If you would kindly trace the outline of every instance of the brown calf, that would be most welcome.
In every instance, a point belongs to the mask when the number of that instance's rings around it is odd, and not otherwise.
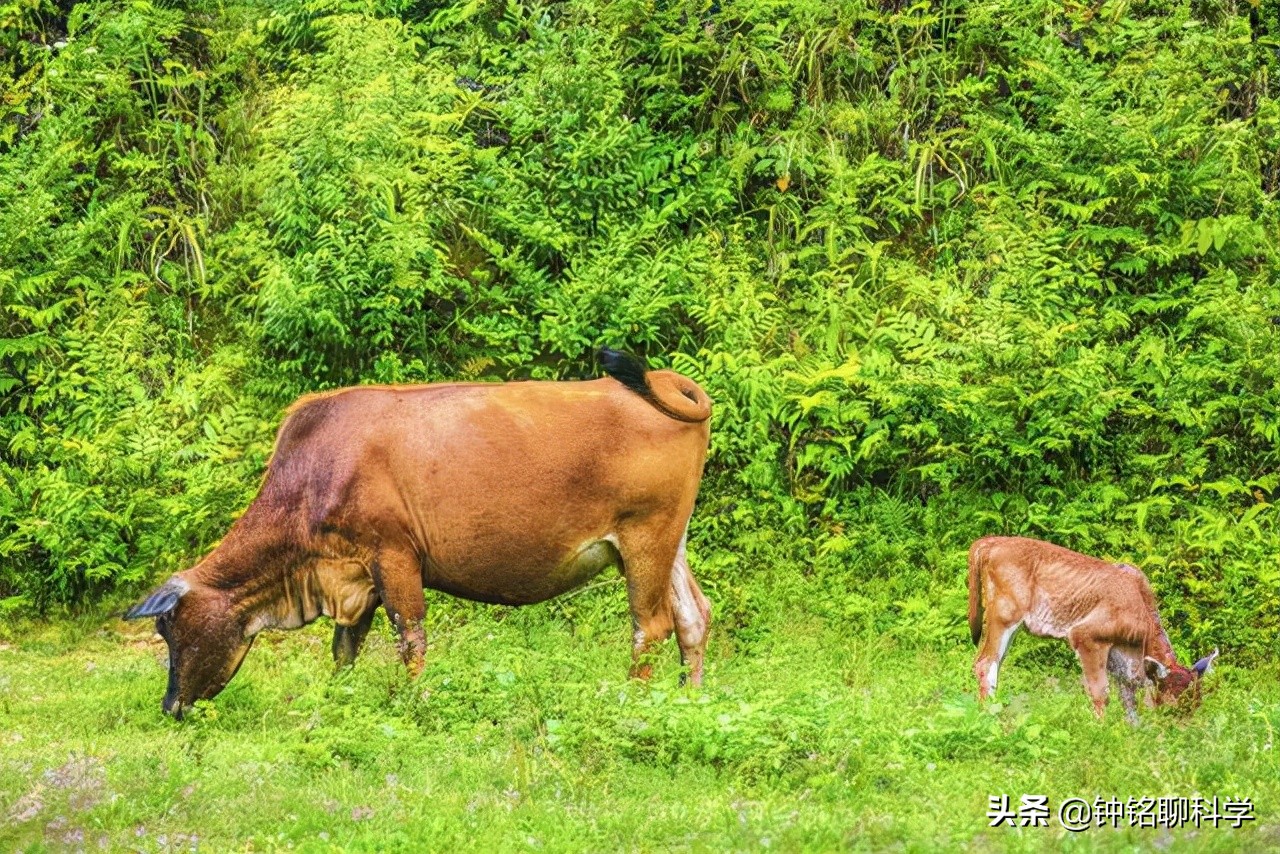
[[[353,661],[380,604],[399,633],[399,653],[413,676],[422,670],[425,645],[423,589],[430,588],[477,601],[515,605],[542,602],[576,587],[612,565],[624,572],[635,633],[632,675],[647,679],[651,666],[641,657],[651,645],[675,632],[693,684],[701,683],[710,609],[687,565],[684,534],[693,508],[708,447],[710,400],[696,383],[671,371],[649,372],[632,356],[604,350],[600,358],[610,378],[581,382],[520,382],[358,387],[304,397],[291,408],[281,428],[261,491],[218,546],[195,567],[177,574],[124,616],[128,619],[152,616],[169,649],[169,684],[162,708],[178,717],[197,699],[214,697],[234,675],[259,630],[298,628],[325,614],[336,622],[332,652],[339,665]]]
[[[999,666],[1017,629],[1023,625],[1033,635],[1067,639],[1079,658],[1084,672],[1084,682],[1097,716],[1101,719],[1108,699],[1108,672],[1116,676],[1128,719],[1136,724],[1136,692],[1149,681],[1155,685],[1155,703],[1172,703],[1208,671],[1218,651],[1187,668],[1180,665],[1162,626],[1151,587],[1143,573],[1133,566],[1111,564],[1046,542],[1020,537],[985,537],[974,542],[969,553],[969,621],[974,644],[982,642],[974,668],[980,699],[987,699],[995,690]]]

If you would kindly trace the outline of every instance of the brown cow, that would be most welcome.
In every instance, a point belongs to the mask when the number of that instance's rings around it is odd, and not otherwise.
[[[1019,537],[985,537],[974,542],[969,553],[969,621],[974,644],[982,643],[974,668],[982,701],[995,691],[999,666],[1018,627],[1025,626],[1033,635],[1066,639],[1075,651],[1084,670],[1084,682],[1097,716],[1101,719],[1108,699],[1108,672],[1116,676],[1128,720],[1136,724],[1136,692],[1149,681],[1155,685],[1155,703],[1174,703],[1188,687],[1196,686],[1218,656],[1217,650],[1188,669],[1179,664],[1160,620],[1153,592],[1144,574],[1134,566],[1112,564],[1042,541]]]
[[[399,654],[414,677],[424,665],[424,587],[483,602],[517,605],[544,601],[576,587],[611,566],[624,572],[634,629],[632,676],[648,678],[646,650],[675,631],[690,681],[700,684],[711,609],[686,564],[685,538],[708,448],[710,400],[698,384],[672,371],[648,372],[633,356],[602,349],[600,361],[611,378],[577,382],[478,383],[356,387],[304,397],[288,411],[259,494],[217,547],[193,568],[176,574],[124,618],[153,617],[169,648],[169,684],[162,708],[178,718],[197,699],[214,697],[233,677],[259,630],[300,627],[325,614],[336,621],[332,653],[340,666],[353,661],[381,603],[399,634]]]

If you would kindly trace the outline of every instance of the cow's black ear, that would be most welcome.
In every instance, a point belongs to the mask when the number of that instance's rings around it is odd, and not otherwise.
[[[172,577],[156,590],[145,600],[129,609],[124,615],[124,619],[129,620],[147,617],[153,617],[168,613],[174,609],[180,599],[190,588],[187,582],[176,577]]]

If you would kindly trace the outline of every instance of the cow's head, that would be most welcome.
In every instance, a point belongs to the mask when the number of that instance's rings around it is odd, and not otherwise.
[[[1150,657],[1145,658],[1146,674],[1155,687],[1153,700],[1156,705],[1176,705],[1188,689],[1192,689],[1191,695],[1193,704],[1199,700],[1200,692],[1200,680],[1210,669],[1219,652],[1215,649],[1213,653],[1199,660],[1190,669],[1176,663],[1168,666]]]
[[[195,583],[175,575],[143,601],[126,612],[124,619],[155,617],[157,631],[167,643],[169,655],[167,691],[162,703],[163,711],[179,719],[199,699],[208,699],[217,695],[231,679],[252,644],[252,638],[245,638],[244,628],[229,606],[223,591]]]

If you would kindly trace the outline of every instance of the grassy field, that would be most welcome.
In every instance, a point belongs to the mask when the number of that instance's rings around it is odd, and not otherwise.
[[[562,603],[521,609],[479,607],[431,595],[429,667],[411,683],[396,661],[391,633],[382,616],[354,670],[332,676],[326,620],[298,632],[263,635],[230,688],[179,724],[160,715],[165,647],[148,626],[99,617],[7,628],[0,652],[0,847],[9,850],[592,850],[1111,850],[1257,851],[1280,846],[1280,775],[1273,741],[1280,715],[1277,672],[1242,670],[1223,660],[1200,711],[1189,719],[1164,710],[1145,712],[1141,728],[1129,728],[1116,701],[1101,725],[1093,719],[1066,646],[1020,636],[1004,668],[999,703],[980,710],[972,696],[971,651],[959,621],[945,641],[913,644],[908,635],[856,638],[806,609],[804,583],[765,599],[752,626],[722,626],[709,647],[707,685],[701,690],[680,688],[674,641],[669,642],[651,684],[627,681],[628,635],[622,585],[606,582]],[[1250,797],[1256,819],[1242,827],[1065,831],[1056,815],[1063,798]],[[1049,827],[988,828],[988,797],[1049,796]]]
[[[1112,2],[763,0],[430,0],[0,0],[0,854],[13,850],[763,851],[1280,850],[1280,655],[1280,69],[1278,0]],[[672,641],[649,685],[627,681],[630,629],[622,583],[608,579],[548,605],[510,611],[430,596],[428,669],[409,682],[382,617],[354,671],[332,673],[329,624],[261,637],[229,689],[179,723],[162,716],[165,650],[148,625],[118,620],[132,595],[217,542],[257,490],[284,409],[299,395],[352,384],[590,377],[596,346],[626,348],[697,379],[715,402],[710,455],[688,539],[694,570],[716,611],[704,688],[682,689]],[[990,532],[1036,536],[1147,571],[1183,661],[1224,649],[1200,712],[1151,711],[1131,729],[1116,702],[1097,723],[1066,644],[1019,637],[1001,675],[999,703],[977,706],[962,573],[967,544]],[[1255,819],[1243,827],[1064,829],[1056,809],[1069,798],[1252,798]],[[1047,796],[1049,827],[988,827],[990,797]]]

